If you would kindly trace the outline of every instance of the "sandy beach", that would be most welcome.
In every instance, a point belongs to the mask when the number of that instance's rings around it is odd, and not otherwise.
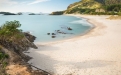
[[[73,16],[82,17],[88,19],[88,21],[94,25],[95,27],[86,34],[82,36],[80,36],[70,39],[62,41],[51,43],[42,44],[42,43],[36,45],[40,48],[36,49],[30,49],[29,52],[31,52],[26,54],[34,58],[28,62],[31,63],[31,64],[54,75],[121,75],[121,20],[115,20],[105,19],[109,17],[110,16],[100,16],[82,15],[70,15],[68,16]]]

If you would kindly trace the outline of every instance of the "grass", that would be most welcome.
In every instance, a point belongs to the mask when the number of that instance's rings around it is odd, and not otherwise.
[[[0,48],[0,75],[6,75],[5,70],[5,69],[8,64],[7,59],[10,57],[8,55],[2,52],[1,51],[1,46]]]
[[[108,18],[106,19],[121,19],[121,16],[115,15],[113,15]]]

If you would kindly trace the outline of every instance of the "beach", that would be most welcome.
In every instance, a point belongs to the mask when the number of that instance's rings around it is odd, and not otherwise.
[[[95,26],[95,27],[87,33],[82,36],[80,36],[66,40],[56,42],[48,43],[42,43],[38,44],[37,42],[38,49],[30,49],[29,52],[31,53],[25,53],[28,55],[32,57],[34,59],[32,59],[28,62],[33,65],[54,75],[121,75],[121,20],[114,20],[106,19],[110,16],[103,16],[85,15],[68,15],[71,16],[82,17],[88,19],[86,20]]]

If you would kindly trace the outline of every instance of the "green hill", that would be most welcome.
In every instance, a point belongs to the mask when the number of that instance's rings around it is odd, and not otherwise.
[[[94,14],[101,15],[121,15],[121,0],[81,0],[78,2],[74,2],[76,3],[70,4],[67,8],[67,10],[61,11],[52,12],[51,15],[55,15],[70,14],[89,14],[96,15]]]
[[[121,8],[120,10],[121,6],[121,0],[82,0],[78,2],[76,2],[74,3],[69,5],[67,9],[64,13],[67,14],[77,13],[86,14],[91,14],[97,12],[103,12],[104,13],[106,11],[114,11],[114,13],[116,9],[116,13],[118,9],[120,12]]]

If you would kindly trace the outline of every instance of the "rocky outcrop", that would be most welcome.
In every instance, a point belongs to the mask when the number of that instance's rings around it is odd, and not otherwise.
[[[29,48],[33,48],[37,49],[37,46],[33,43],[36,38],[36,37],[26,32],[22,33],[24,34],[24,38],[23,38],[20,40],[16,42],[17,41],[10,41],[5,39],[4,41],[4,39],[0,39],[1,52],[2,52],[9,55],[9,60],[8,58],[9,63],[7,67],[6,68],[6,73],[12,75],[47,75],[50,74],[42,70],[37,68],[37,69],[36,71],[32,69],[33,66],[32,65],[27,63],[27,62],[32,58],[28,56],[23,53],[23,51],[27,51]]]

